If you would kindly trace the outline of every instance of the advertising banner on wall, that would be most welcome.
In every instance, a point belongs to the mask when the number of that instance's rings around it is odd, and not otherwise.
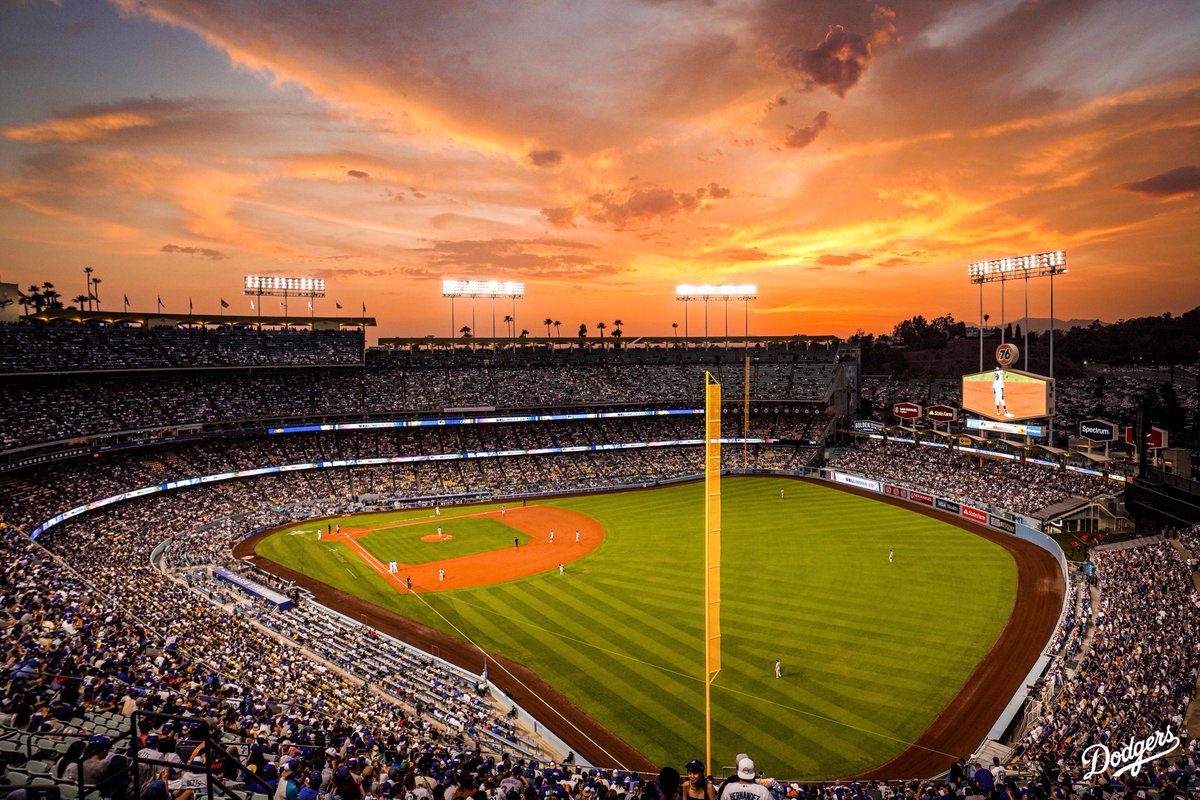
[[[839,472],[833,472],[834,481],[844,484],[877,492],[881,491],[879,482],[851,475],[847,475]]]
[[[1016,533],[1016,523],[1012,520],[993,514],[988,514],[988,524],[993,527],[1011,533]]]
[[[987,522],[988,515],[984,510],[978,509],[971,506],[963,505],[961,508],[961,515],[965,518],[984,523]]]

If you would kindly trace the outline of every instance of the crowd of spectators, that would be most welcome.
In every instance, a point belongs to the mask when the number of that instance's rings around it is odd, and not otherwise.
[[[684,361],[660,360],[652,350],[635,357],[621,351],[577,354],[570,351],[488,354],[468,350],[415,352],[374,348],[367,351],[365,362],[334,359],[307,361],[304,347],[276,345],[283,355],[273,362],[295,368],[202,370],[196,369],[131,374],[111,370],[69,375],[27,375],[0,383],[0,403],[8,410],[9,424],[0,429],[0,451],[98,434],[245,421],[442,413],[453,409],[521,409],[613,405],[699,405],[703,402],[706,371],[739,391],[746,380],[742,361],[724,361],[725,351],[695,351]],[[839,368],[830,349],[800,358],[793,351],[764,349],[751,365],[751,399],[825,409]],[[254,341],[259,332],[178,332],[151,336],[160,350],[174,336],[199,336],[218,341]],[[270,332],[262,337],[350,337],[345,333]],[[0,343],[11,341],[13,332],[0,325]],[[86,342],[86,332],[75,331]]]
[[[267,435],[240,435],[197,440],[154,448],[137,448],[25,468],[0,479],[0,515],[29,529],[59,512],[121,493],[178,480],[270,467],[351,459],[413,458],[446,454],[471,457],[292,471],[279,475],[278,490],[261,496],[277,504],[286,500],[293,485],[304,494],[382,506],[438,496],[496,496],[545,493],[562,487],[597,488],[654,484],[703,472],[702,419],[701,415],[614,418],[567,422],[502,423]],[[789,441],[777,444],[727,445],[721,452],[725,468],[793,471],[810,464],[818,449],[790,443],[812,423],[806,415],[768,414],[751,417],[751,435]],[[723,433],[731,437],[741,435],[741,419],[728,418]],[[528,454],[527,450],[573,447],[571,452]],[[658,442],[645,448],[619,446]]]
[[[231,367],[302,366],[362,364],[364,349],[364,332],[360,329],[330,331],[187,327],[122,327],[87,325],[47,325],[33,323],[0,325],[0,373],[22,373]]]
[[[474,682],[361,627],[335,621],[304,605],[272,623],[273,638],[246,613],[204,601],[184,583],[167,578],[151,564],[151,551],[167,533],[254,504],[257,491],[244,484],[186,495],[160,495],[147,502],[127,503],[64,525],[35,542],[13,526],[0,531],[0,555],[7,566],[0,579],[4,685],[0,691],[0,724],[44,736],[81,729],[93,712],[144,710],[175,714],[221,726],[235,741],[287,754],[289,743],[317,754],[329,746],[367,752],[373,742],[412,762],[452,752],[481,758],[480,749],[517,753],[533,747],[508,720],[504,709],[483,701]],[[383,685],[376,679],[384,657],[403,666]],[[306,509],[293,506],[292,514],[319,511],[321,499],[309,497]],[[226,564],[231,557],[227,538],[223,549],[209,551]],[[350,680],[345,673],[372,681]]]
[[[1052,467],[1012,460],[990,459],[945,448],[906,443],[866,439],[831,459],[829,465],[838,469],[921,488],[932,494],[948,495],[1035,516],[1039,511],[1071,497],[1095,498],[1120,492],[1119,485],[1099,477]]]
[[[1200,398],[1196,365],[1186,365],[1170,369],[1148,367],[1093,365],[1085,377],[1057,380],[1055,425],[1061,429],[1075,433],[1079,421],[1095,418],[1105,419],[1121,425],[1132,425],[1144,397],[1148,395],[1159,398],[1164,386],[1170,386],[1180,408],[1186,410],[1197,408]]]
[[[1129,741],[1169,730],[1186,742],[1183,756],[1147,765],[1139,774],[1115,779],[1111,768],[1095,782],[1106,793],[1140,786],[1162,797],[1176,797],[1195,790],[1194,775],[1197,738],[1187,739],[1184,714],[1196,688],[1197,666],[1200,661],[1200,603],[1189,562],[1200,539],[1194,528],[1178,537],[1184,553],[1167,541],[1125,549],[1098,548],[1092,551],[1100,600],[1095,610],[1093,639],[1076,669],[1060,671],[1061,689],[1015,747],[1011,768],[1039,773],[1061,769],[1080,779],[1085,775],[1083,752],[1095,744],[1117,751]]]

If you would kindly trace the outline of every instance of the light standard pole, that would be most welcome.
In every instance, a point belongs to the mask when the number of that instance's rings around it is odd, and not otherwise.
[[[695,285],[681,284],[676,286],[676,300],[685,303],[685,338],[688,334],[687,323],[687,304],[693,300],[703,300],[705,307],[704,337],[708,339],[707,313],[709,299],[721,299],[724,304],[726,349],[729,344],[729,327],[728,306],[730,300],[740,300],[744,301],[745,329],[748,340],[748,301],[757,298],[757,287],[753,285]]]

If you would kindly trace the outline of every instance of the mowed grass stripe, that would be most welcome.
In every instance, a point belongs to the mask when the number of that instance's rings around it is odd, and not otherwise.
[[[997,636],[1011,609],[1015,571],[1011,558],[1000,548],[939,520],[823,486],[780,479],[724,479],[722,487],[723,669],[714,686],[714,752],[718,761],[729,761],[737,751],[753,752],[763,769],[798,779],[846,774],[885,761],[919,733],[951,697]],[[650,490],[539,501],[585,513],[605,526],[606,541],[588,556],[567,566],[567,574],[540,574],[502,585],[422,596],[484,647],[524,662],[657,763],[680,763],[703,753],[703,520],[701,483]],[[422,604],[393,597],[392,607],[427,624],[448,627]],[[775,657],[783,659],[785,679],[775,681],[770,668]],[[895,563],[887,564],[887,550],[895,550]]]
[[[541,581],[542,585],[524,585],[518,596],[505,598],[505,607],[512,611],[512,617],[539,615],[540,621],[527,635],[543,651],[563,653],[564,664],[605,682],[614,694],[636,701],[635,705],[645,708],[662,704],[663,686],[661,681],[647,682],[640,677],[641,669],[655,669],[665,673],[671,683],[682,683],[676,669],[669,661],[657,663],[644,661],[635,654],[654,651],[651,647],[661,643],[661,639],[637,626],[618,630],[612,626],[603,594],[588,591],[584,582],[576,581],[569,594],[562,594],[557,582],[566,581],[568,577],[555,574]],[[638,670],[609,669],[600,677],[597,665],[616,658],[618,663],[623,658],[636,666]],[[686,695],[674,694],[678,702],[661,707],[669,714],[672,707],[695,702],[690,692]],[[625,646],[617,651],[603,649],[603,641],[625,641]],[[576,629],[582,626],[588,633],[580,639],[559,632]],[[694,676],[696,697],[702,688],[698,671]],[[662,711],[646,717],[662,720]],[[495,619],[486,622],[495,625]]]
[[[690,708],[694,706],[693,698],[679,696],[674,704],[663,705],[662,682],[647,682],[640,677],[640,669],[608,669],[601,674],[597,666],[612,659],[612,655],[581,645],[558,632],[580,614],[572,604],[554,601],[555,596],[541,588],[526,585],[516,598],[509,598],[509,607],[519,616],[522,605],[536,608],[542,619],[537,627],[523,630],[524,635],[520,647],[545,657],[560,659],[566,671],[590,677],[597,682],[596,696],[603,699],[599,707],[631,707],[639,713],[601,721],[611,724],[636,724],[639,718],[647,727],[657,720],[660,725],[671,708]],[[497,623],[474,608],[454,603],[463,623],[469,624],[472,614],[478,615],[479,624],[491,626]],[[598,624],[602,617],[596,616],[588,620],[590,624]]]

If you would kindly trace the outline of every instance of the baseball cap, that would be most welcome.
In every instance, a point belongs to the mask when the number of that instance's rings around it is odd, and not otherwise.
[[[686,772],[691,773],[704,773],[704,765],[699,759],[694,759],[686,763],[685,768]]]
[[[660,769],[658,776],[658,785],[661,793],[665,795],[673,795],[680,785],[680,776],[678,772],[675,768],[669,766],[665,766]]]
[[[748,757],[743,757],[738,762],[738,777],[742,779],[753,779],[755,776],[755,766],[753,761]]]

